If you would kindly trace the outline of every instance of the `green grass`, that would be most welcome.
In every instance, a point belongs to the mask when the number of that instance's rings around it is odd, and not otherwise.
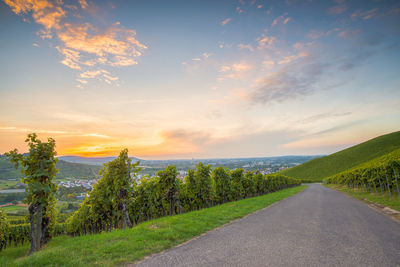
[[[1,180],[0,181],[0,190],[9,189],[14,186],[18,183],[19,183],[19,178],[17,181]]]
[[[368,203],[374,203],[382,205],[386,207],[389,207],[395,210],[400,211],[400,199],[397,194],[397,191],[393,192],[392,193],[392,199],[387,192],[383,196],[380,192],[378,188],[378,194],[374,193],[371,193],[361,189],[357,188],[352,189],[347,187],[348,186],[333,184],[322,184],[325,186],[344,193],[355,198],[359,199]]]
[[[323,179],[341,172],[352,168],[371,160],[375,159],[391,152],[397,149],[400,149],[400,131],[389,134],[380,136],[376,138],[330,155],[312,160],[298,166],[283,171],[280,173],[294,178],[318,181],[322,181]]]
[[[65,236],[54,237],[46,248],[30,256],[25,256],[30,246],[15,247],[8,248],[0,253],[0,266],[75,266],[112,266],[130,263],[141,259],[148,255],[170,248],[236,219],[243,217],[251,213],[304,190],[307,186],[299,186],[266,195],[228,203],[210,208],[174,216],[164,217],[143,223],[131,229],[119,230],[94,235],[90,235],[72,238]]]
[[[28,210],[28,207],[19,206],[13,205],[9,205],[11,206],[1,207],[0,209],[6,212],[20,210]]]

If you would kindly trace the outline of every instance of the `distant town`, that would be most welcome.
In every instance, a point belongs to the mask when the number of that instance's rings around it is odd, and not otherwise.
[[[141,170],[137,174],[132,176],[136,183],[140,184],[142,179],[156,176],[157,172],[164,169],[170,165],[176,166],[178,171],[178,178],[184,181],[189,169],[195,169],[197,164],[201,162],[206,165],[211,165],[212,168],[222,166],[233,170],[238,168],[242,168],[246,174],[248,171],[259,172],[265,175],[275,173],[298,165],[317,157],[319,156],[284,156],[280,157],[237,158],[217,159],[158,160],[143,160],[132,157],[132,162],[140,162],[139,166]],[[55,181],[59,187],[57,198],[64,201],[81,201],[88,195],[100,178],[99,172],[103,164],[115,159],[115,157],[102,157],[93,158],[73,156],[61,156],[57,165],[59,171],[55,179]],[[22,201],[25,196],[25,184],[21,183],[21,175],[19,171],[14,169],[12,165],[5,156],[0,156],[0,204],[9,202],[13,200]]]
[[[212,167],[221,166],[233,169],[242,168],[245,173],[252,171],[259,172],[263,174],[270,174],[278,172],[288,168],[296,166],[316,157],[318,156],[287,156],[283,157],[250,158],[226,159],[202,159],[180,160],[144,160],[140,166],[142,169],[134,178],[137,184],[140,184],[142,179],[146,177],[154,177],[158,171],[163,169],[169,165],[175,165],[178,169],[178,175],[177,177],[183,181],[188,172],[189,169],[194,169],[196,164],[202,162],[207,165],[211,165]],[[57,184],[66,188],[81,187],[89,191],[92,190],[94,184],[98,182],[99,178],[93,179],[81,179],[72,177],[68,177],[62,181],[57,181]],[[62,160],[69,161],[76,163],[88,163],[86,158],[82,158],[82,162],[78,156],[73,158],[69,157],[65,158],[61,157]],[[105,163],[98,160],[96,162],[92,160],[90,163],[98,165]],[[110,157],[106,160],[111,160],[114,158]],[[135,157],[133,160],[138,161]]]

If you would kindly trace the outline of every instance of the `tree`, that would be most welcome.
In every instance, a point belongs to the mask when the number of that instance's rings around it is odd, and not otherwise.
[[[229,169],[225,169],[225,168],[221,166],[216,168],[212,171],[212,176],[214,180],[215,184],[215,192],[217,200],[220,204],[223,203],[228,202],[231,196],[231,178]]]
[[[242,179],[242,183],[244,191],[244,197],[246,198],[252,196],[254,196],[255,192],[255,186],[253,178],[254,175],[252,171],[246,173],[243,180]]]
[[[212,193],[212,180],[210,175],[211,173],[211,165],[204,166],[202,162],[201,162],[196,165],[196,167],[195,176],[197,188],[197,197],[200,201],[203,208],[206,207],[210,207],[211,205],[211,201],[213,196]]]
[[[189,207],[189,210],[199,209],[201,205],[200,201],[197,197],[197,182],[195,176],[195,172],[193,169],[189,169],[188,172],[187,176],[185,178],[185,186],[186,200]]]
[[[255,186],[255,190],[258,195],[260,195],[264,193],[264,179],[263,175],[259,172],[257,172],[253,177]]]
[[[135,175],[141,169],[138,168],[139,162],[132,164],[128,156],[128,150],[124,149],[116,159],[105,164],[100,172],[101,178],[97,184],[95,184],[93,189],[77,211],[73,215],[68,221],[70,225],[71,233],[78,234],[89,232],[98,232],[102,230],[112,230],[113,227],[123,228],[128,227],[132,227],[132,222],[129,215],[128,206],[133,200],[133,181],[131,177],[132,173]]]
[[[119,212],[119,218],[122,219],[122,228],[128,227],[132,227],[132,223],[129,217],[128,208],[128,202],[132,200],[132,192],[133,192],[131,175],[132,171],[135,175],[140,169],[137,168],[139,162],[134,163],[136,164],[131,164],[131,160],[128,156],[128,150],[124,148],[120,153],[119,157],[113,161],[108,164],[109,176],[112,176],[114,190],[116,197],[114,201],[114,207],[116,207]]]
[[[130,211],[131,215],[137,223],[141,222],[145,220],[152,219],[154,215],[152,211],[157,210],[157,207],[161,207],[163,210],[162,200],[159,196],[159,186],[158,177],[152,178],[146,176],[141,179],[140,184],[134,188],[134,198],[132,202],[131,200],[130,207]]]
[[[238,200],[243,198],[245,194],[243,186],[244,177],[244,173],[243,169],[236,169],[231,171],[232,183],[232,195],[235,200]]]
[[[170,210],[170,215],[174,215],[175,213],[175,202],[178,206],[181,214],[183,212],[179,197],[179,182],[177,178],[177,173],[176,166],[168,166],[166,169],[158,172],[157,175],[159,178],[160,187],[164,191],[162,192],[165,197],[165,199],[169,202]]]
[[[18,168],[21,164],[22,182],[27,184],[26,193],[27,191],[26,201],[29,205],[29,216],[30,226],[31,246],[29,254],[39,250],[43,245],[49,241],[52,227],[54,227],[55,211],[55,194],[57,190],[57,185],[52,181],[58,171],[56,168],[57,158],[56,160],[55,141],[49,137],[47,142],[43,142],[37,139],[37,135],[33,133],[27,136],[26,142],[28,142],[29,150],[29,154],[25,155],[19,154],[17,148],[5,154],[11,159],[11,162],[15,164],[15,168]]]

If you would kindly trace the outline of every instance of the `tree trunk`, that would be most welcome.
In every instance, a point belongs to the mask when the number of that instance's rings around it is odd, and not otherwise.
[[[31,239],[31,247],[29,253],[30,254],[39,250],[41,246],[42,230],[42,223],[43,209],[42,204],[38,203],[34,203],[36,204],[32,204],[29,206],[30,218],[30,225],[31,231],[30,230]]]
[[[170,215],[174,215],[175,211],[174,208],[174,202],[175,202],[174,198],[171,198],[170,201]]]
[[[42,228],[41,243],[41,247],[47,243],[50,239],[50,234],[49,230],[50,218],[45,216],[43,217],[42,218]],[[42,213],[45,214],[45,212]]]
[[[163,211],[163,215],[165,218],[166,214],[166,211],[164,206],[162,202],[161,205]]]
[[[130,228],[132,227],[132,223],[130,219],[126,203],[124,201],[122,204],[123,226],[123,228],[129,227]]]
[[[30,254],[38,250],[36,247],[35,238],[35,215],[37,207],[35,204],[30,204],[28,209],[29,211],[30,230],[30,234],[31,246],[29,253]]]
[[[179,208],[179,213],[182,214],[183,213],[183,209],[181,205],[179,197],[178,199],[177,197],[176,201]]]

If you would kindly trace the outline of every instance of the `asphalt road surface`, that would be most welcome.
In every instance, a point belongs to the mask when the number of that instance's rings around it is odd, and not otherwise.
[[[136,266],[381,266],[400,266],[400,223],[358,201],[340,193],[317,184],[312,184],[302,192],[242,219],[237,220],[231,223],[184,244],[155,255],[140,262]]]

